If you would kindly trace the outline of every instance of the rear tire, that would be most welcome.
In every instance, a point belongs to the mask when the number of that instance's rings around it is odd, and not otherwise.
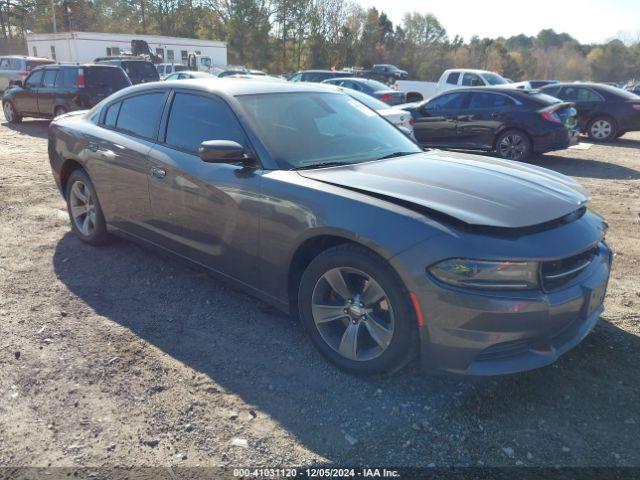
[[[112,238],[107,232],[106,223],[95,189],[90,179],[84,170],[79,169],[72,172],[67,181],[66,199],[69,216],[74,233],[84,242],[96,246],[103,245],[110,242]]]
[[[504,159],[519,161],[523,161],[528,159],[532,152],[532,147],[530,139],[525,133],[518,130],[509,130],[502,133],[497,139],[495,149],[497,156]]]
[[[618,128],[614,119],[607,116],[599,116],[590,121],[587,127],[587,134],[592,140],[606,142],[615,140],[618,136]]]
[[[3,109],[5,118],[9,123],[13,124],[17,124],[22,122],[22,116],[19,115],[11,101],[6,100],[3,104]]]
[[[419,334],[415,314],[411,305],[409,294],[397,274],[390,265],[376,254],[358,245],[344,244],[326,250],[313,259],[303,274],[299,287],[298,304],[300,318],[313,344],[325,358],[347,372],[360,375],[371,375],[395,372],[407,364],[417,352]]]

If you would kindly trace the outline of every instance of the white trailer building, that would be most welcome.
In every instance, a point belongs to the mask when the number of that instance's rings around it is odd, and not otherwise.
[[[100,33],[90,32],[61,32],[63,33],[27,34],[28,55],[50,58],[59,62],[82,63],[88,63],[99,57],[118,55],[122,52],[131,50],[131,40],[137,39],[147,41],[151,50],[163,58],[165,63],[178,63],[187,64],[188,54],[193,53],[210,57],[212,61],[211,68],[227,65],[227,47],[225,42],[220,41],[193,39],[152,35]]]

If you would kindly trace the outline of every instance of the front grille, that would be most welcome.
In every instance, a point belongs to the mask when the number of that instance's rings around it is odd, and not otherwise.
[[[552,291],[560,289],[582,273],[591,263],[598,254],[598,248],[597,246],[578,254],[564,259],[543,263],[541,269],[541,280],[542,288],[546,291]]]

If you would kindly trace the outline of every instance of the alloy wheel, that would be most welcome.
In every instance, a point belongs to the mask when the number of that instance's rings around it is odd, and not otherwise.
[[[596,121],[591,125],[590,132],[593,138],[600,140],[606,139],[610,137],[612,132],[612,126],[610,122],[606,120],[602,119]]]
[[[515,160],[519,160],[524,158],[527,148],[525,139],[519,134],[514,133],[503,136],[498,146],[500,157]]]
[[[8,122],[12,122],[14,119],[14,113],[12,104],[9,102],[5,102],[3,105],[4,114],[5,118]]]
[[[367,361],[379,357],[388,347],[394,335],[394,313],[387,294],[376,280],[363,271],[349,267],[338,267],[328,271],[317,280],[312,296],[312,317],[323,340],[335,351],[347,359],[355,361]]]
[[[77,181],[73,183],[70,192],[69,203],[71,215],[76,228],[85,236],[90,237],[96,228],[96,213],[94,200],[90,190],[84,182]]]

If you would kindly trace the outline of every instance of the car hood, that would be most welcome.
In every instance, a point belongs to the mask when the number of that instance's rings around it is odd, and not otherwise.
[[[576,182],[570,178],[552,171],[522,163],[474,155],[433,150],[428,152],[397,158],[314,170],[304,170],[297,172],[304,177],[384,198],[389,201],[438,212],[470,225],[507,228],[519,228],[537,225],[561,218],[581,208],[590,198],[588,193]]]

